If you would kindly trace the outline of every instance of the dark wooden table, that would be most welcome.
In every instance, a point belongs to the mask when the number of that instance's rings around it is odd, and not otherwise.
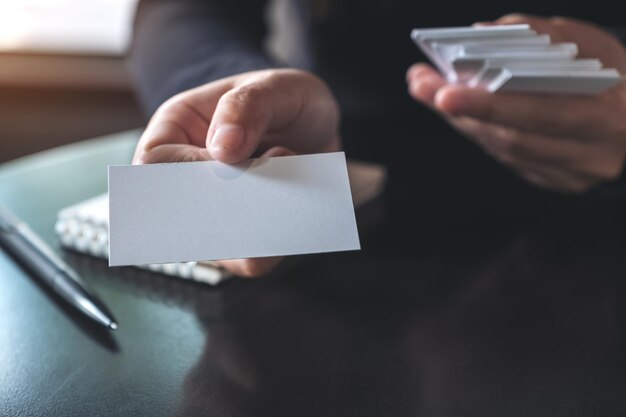
[[[58,209],[106,190],[106,164],[128,163],[138,132],[130,132],[59,148],[0,166],[0,200],[26,220],[91,284],[119,320],[120,330],[109,333],[81,317],[27,274],[6,254],[0,251],[0,416],[419,416],[626,416],[626,233],[624,204],[615,201],[587,204],[551,220],[529,225],[492,219],[435,222],[416,214],[417,207],[402,205],[393,185],[384,197],[358,214],[363,251],[298,257],[298,262],[287,262],[273,274],[258,280],[235,279],[213,287],[130,268],[108,268],[104,261],[60,249],[52,228]]]

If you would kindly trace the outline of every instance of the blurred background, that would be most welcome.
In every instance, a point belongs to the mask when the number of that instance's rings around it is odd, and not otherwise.
[[[75,141],[145,125],[145,118],[135,100],[125,68],[124,58],[130,43],[136,0],[0,0],[0,163],[25,155]]]
[[[0,163],[39,151],[84,139],[144,126],[147,121],[134,96],[125,63],[132,36],[132,26],[137,0],[0,0]],[[289,2],[282,0],[269,1],[266,19],[272,28],[266,41],[268,52],[280,60],[287,56],[301,54],[297,48],[299,31],[293,24]]]

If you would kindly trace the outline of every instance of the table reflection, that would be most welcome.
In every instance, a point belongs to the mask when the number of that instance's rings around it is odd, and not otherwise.
[[[622,330],[624,326],[624,226],[617,224],[619,209],[594,211],[522,233],[492,238],[459,231],[425,257],[389,256],[397,252],[385,244],[398,237],[387,227],[366,257],[357,253],[329,255],[313,258],[287,273],[256,281],[237,282],[219,291],[222,312],[200,306],[196,311],[206,330],[205,349],[186,379],[177,415],[246,416],[272,415],[309,416],[332,415],[387,416],[400,415],[455,416],[618,415],[624,406],[626,380]]]

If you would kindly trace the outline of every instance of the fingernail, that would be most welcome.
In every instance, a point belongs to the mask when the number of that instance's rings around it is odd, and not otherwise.
[[[242,126],[229,124],[225,124],[217,128],[211,140],[210,145],[212,147],[218,149],[232,150],[240,148],[243,144],[245,139],[245,132]]]

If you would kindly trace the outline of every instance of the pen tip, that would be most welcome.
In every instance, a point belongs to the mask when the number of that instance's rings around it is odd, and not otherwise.
[[[113,322],[109,323],[108,327],[113,330],[116,330],[118,327],[117,323]]]

